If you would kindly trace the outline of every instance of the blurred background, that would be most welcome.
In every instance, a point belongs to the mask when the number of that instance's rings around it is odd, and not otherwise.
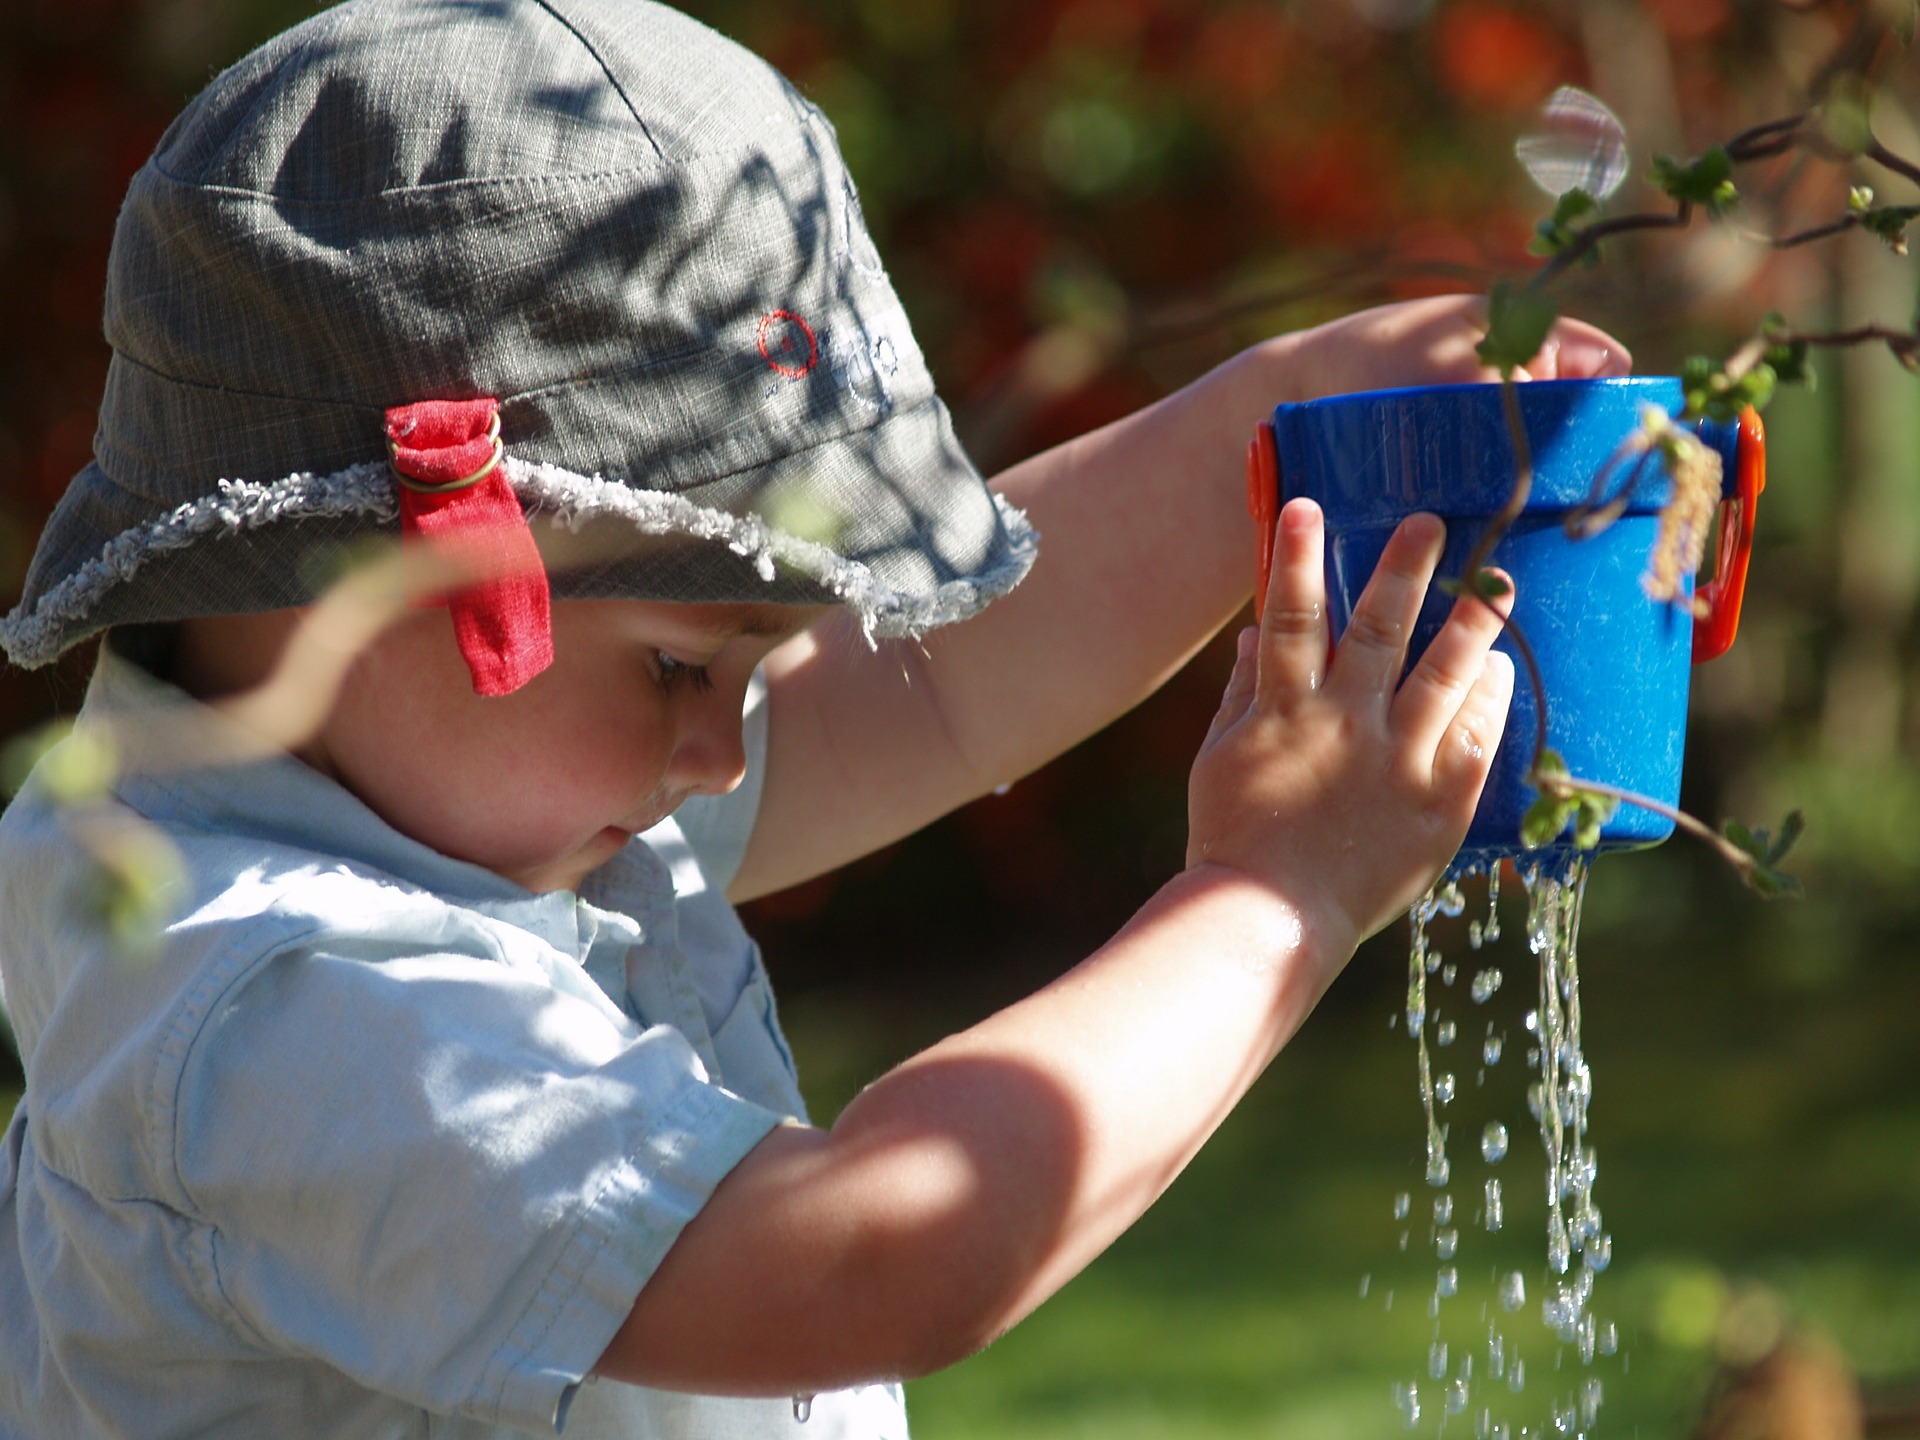
[[[966,441],[988,471],[1156,399],[1254,340],[1388,298],[1485,286],[1531,267],[1524,245],[1549,202],[1512,150],[1558,85],[1585,87],[1623,120],[1633,164],[1610,212],[1660,207],[1645,177],[1653,152],[1686,153],[1802,107],[1873,0],[766,0],[696,0],[685,7],[780,65],[834,119],[872,226]],[[1537,1331],[1529,1392],[1511,1401],[1515,1434],[1590,1373],[1606,1387],[1597,1434],[1920,1434],[1920,548],[1920,390],[1882,348],[1821,354],[1817,388],[1785,392],[1767,413],[1772,461],[1740,643],[1696,678],[1684,800],[1695,813],[1769,823],[1798,805],[1810,828],[1794,860],[1807,898],[1766,906],[1687,843],[1601,862],[1589,891],[1582,960],[1598,1198],[1616,1242],[1594,1308],[1619,1324],[1620,1353],[1586,1370]],[[1038,1316],[982,1356],[910,1390],[923,1437],[1370,1436],[1398,1429],[1389,1386],[1427,1377],[1433,1271],[1413,1051],[1398,1029],[1407,937],[1395,929],[1366,947],[1304,1033],[1159,1208]],[[1181,862],[1185,772],[1223,683],[1228,657],[1216,643],[1150,702],[1053,766],[850,869],[750,907],[820,1120],[890,1062],[1056,974],[1107,936]],[[0,306],[14,339],[0,349],[0,589],[13,595],[43,516],[87,456],[107,355],[98,324],[106,253],[121,192],[171,116],[212,72],[319,6],[296,0],[6,0],[0,7]],[[1566,306],[1619,334],[1648,374],[1730,348],[1770,309],[1807,328],[1914,319],[1915,265],[1864,234],[1777,252],[1752,238],[1833,219],[1853,183],[1905,202],[1920,192],[1884,169],[1790,156],[1740,176],[1750,202],[1731,224],[1621,241],[1561,289]],[[1515,1130],[1506,1231],[1463,1239],[1455,1347],[1474,1344],[1497,1272],[1545,1273],[1518,1057],[1469,1087],[1463,1052],[1457,1136],[1499,1112]],[[1920,159],[1920,55],[1889,44],[1874,66],[1873,126],[1890,149]],[[85,660],[50,673],[0,675],[0,734],[77,705]],[[1532,973],[1509,884],[1502,994],[1461,1020],[1517,1037]],[[1763,1416],[1826,1415],[1829,1428],[1738,1430],[1738,1399],[1753,1389]],[[0,1052],[0,1092],[18,1087],[18,1067]],[[1465,960],[1464,921],[1440,941]]]

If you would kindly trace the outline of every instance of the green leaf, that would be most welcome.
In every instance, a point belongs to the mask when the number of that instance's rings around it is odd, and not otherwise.
[[[1489,298],[1487,334],[1476,349],[1482,363],[1508,376],[1516,368],[1522,367],[1538,354],[1558,314],[1557,306],[1544,295],[1528,290],[1518,290],[1508,281],[1500,281],[1494,288]]]
[[[1895,254],[1904,256],[1907,252],[1906,229],[1920,213],[1920,205],[1889,205],[1870,209],[1860,213],[1860,225],[1888,245]]]
[[[1798,898],[1802,892],[1801,882],[1795,877],[1775,870],[1763,864],[1757,864],[1742,875],[1747,886],[1765,898]]]
[[[1550,216],[1538,222],[1535,228],[1535,237],[1529,244],[1529,253],[1544,257],[1557,255],[1573,244],[1579,233],[1573,223],[1596,210],[1598,203],[1592,195],[1578,186],[1561,194]]]
[[[106,797],[119,773],[118,757],[109,738],[96,728],[76,729],[69,720],[55,720],[9,742],[0,753],[0,782],[9,793],[18,793],[30,773],[37,772],[50,797],[59,804],[80,804]]]
[[[1741,870],[1744,884],[1766,898],[1797,897],[1803,889],[1798,879],[1776,868],[1804,831],[1805,823],[1802,812],[1795,810],[1786,816],[1776,836],[1764,828],[1750,829],[1737,820],[1730,819],[1722,822],[1722,832],[1730,842],[1754,863]]]
[[[1600,842],[1602,821],[1588,806],[1580,806],[1577,810],[1574,832],[1574,843],[1579,849],[1590,850],[1595,849]]]
[[[1572,801],[1561,800],[1551,796],[1541,796],[1532,803],[1523,817],[1520,829],[1520,841],[1527,849],[1540,848],[1554,842],[1566,828],[1573,817],[1575,806]]]
[[[1733,163],[1723,147],[1715,145],[1693,160],[1684,162],[1667,155],[1656,155],[1652,182],[1677,202],[1704,206],[1713,214],[1717,215],[1737,202],[1739,196],[1732,180]]]
[[[1494,600],[1504,598],[1512,592],[1512,585],[1504,576],[1485,569],[1476,569],[1471,576],[1474,591],[1481,599]]]
[[[1870,116],[1872,91],[1862,76],[1843,74],[1838,78],[1818,109],[1818,119],[1824,138],[1833,149],[1848,157],[1859,156],[1873,144]]]
[[[1778,864],[1805,831],[1805,818],[1803,812],[1795,809],[1785,817],[1778,835],[1771,843],[1764,858],[1769,865]]]
[[[1567,777],[1570,773],[1563,756],[1555,749],[1548,747],[1540,750],[1533,768],[1537,775],[1549,777]]]
[[[1779,384],[1800,384],[1813,388],[1816,374],[1809,364],[1809,347],[1803,340],[1770,347],[1765,354],[1765,363],[1772,369]]]

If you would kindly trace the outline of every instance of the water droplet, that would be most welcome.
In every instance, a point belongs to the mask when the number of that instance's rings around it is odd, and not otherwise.
[[[1517,1312],[1524,1306],[1526,1299],[1526,1289],[1523,1275],[1517,1271],[1511,1271],[1499,1283],[1499,1299],[1503,1309],[1511,1313]]]
[[[1485,1229],[1490,1232],[1496,1232],[1502,1229],[1504,1220],[1502,1187],[1499,1178],[1490,1178],[1485,1181],[1483,1216]]]
[[[1429,1358],[1429,1373],[1432,1378],[1444,1379],[1448,1372],[1448,1346],[1446,1341],[1436,1340],[1431,1343]]]
[[[1391,1012],[1387,1018],[1387,1028],[1391,1031],[1397,1027],[1399,1017],[1398,1012]]]
[[[1453,1045],[1457,1035],[1457,1028],[1455,1022],[1451,1020],[1444,1020],[1437,1026],[1437,1040],[1439,1045],[1443,1047]]]
[[[1439,1268],[1436,1277],[1436,1294],[1443,1298],[1452,1298],[1458,1291],[1458,1274],[1456,1266],[1446,1265]]]
[[[1497,1164],[1507,1156],[1509,1145],[1509,1137],[1505,1126],[1499,1120],[1490,1120],[1484,1127],[1481,1138],[1481,1153],[1488,1164]]]
[[[1480,971],[1474,976],[1470,989],[1470,995],[1475,1004],[1484,1004],[1500,989],[1504,977],[1502,971],[1494,967],[1489,967]]]
[[[1385,1297],[1384,1310],[1390,1313],[1393,1307],[1394,1295],[1393,1289],[1389,1288],[1386,1293]]]
[[[1617,1328],[1613,1322],[1605,1321],[1599,1325],[1596,1340],[1596,1349],[1601,1356],[1612,1356],[1617,1352],[1618,1344]]]
[[[1583,1250],[1586,1267],[1598,1273],[1607,1269],[1611,1258],[1611,1236],[1606,1234],[1601,1234],[1590,1239]]]
[[[810,1419],[814,1396],[810,1394],[792,1396],[792,1411],[793,1419],[798,1423],[807,1423]]]
[[[1503,1049],[1503,1037],[1489,1034],[1484,1041],[1482,1053],[1485,1064],[1489,1066],[1497,1065],[1502,1057]]]
[[[1539,1034],[1539,1012],[1535,1009],[1528,1009],[1523,1018],[1523,1027],[1529,1034]]]
[[[1442,1105],[1451,1104],[1456,1092],[1456,1078],[1450,1071],[1437,1077],[1434,1083],[1435,1100]]]
[[[1446,1193],[1435,1198],[1433,1205],[1433,1214],[1436,1225],[1445,1225],[1451,1221],[1453,1210],[1453,1201],[1451,1196]]]
[[[1410,1213],[1411,1197],[1408,1192],[1400,1192],[1394,1197],[1393,1208],[1393,1217],[1397,1220],[1405,1220]]]
[[[1403,1252],[1407,1250],[1409,1242],[1410,1235],[1409,1231],[1404,1230],[1400,1232],[1398,1239],[1398,1248]]]
[[[1488,1346],[1488,1373],[1491,1378],[1498,1379],[1503,1378],[1505,1371],[1505,1342],[1498,1332],[1490,1327]]]
[[[1457,977],[1457,965],[1452,962],[1446,962],[1443,966],[1441,972],[1442,983],[1447,986],[1453,986]]]
[[[1571,1252],[1570,1240],[1564,1220],[1561,1216],[1554,1214],[1549,1216],[1548,1231],[1548,1256],[1549,1264],[1555,1274],[1565,1274],[1570,1266]]]
[[[1412,1428],[1417,1424],[1421,1414],[1417,1386],[1411,1383],[1397,1383],[1392,1386],[1392,1399],[1395,1406],[1401,1413],[1408,1427]]]
[[[1481,950],[1485,938],[1482,922],[1477,919],[1469,923],[1468,936],[1470,948],[1476,951]]]
[[[1469,1402],[1469,1387],[1465,1380],[1455,1380],[1448,1385],[1446,1393],[1446,1411],[1448,1415],[1458,1415],[1464,1412]]]
[[[1584,1381],[1581,1390],[1581,1408],[1583,1424],[1590,1429],[1597,1422],[1597,1415],[1604,1397],[1603,1383],[1599,1377],[1591,1376]]]
[[[1359,1284],[1359,1297],[1364,1299],[1369,1295],[1371,1277],[1370,1273],[1362,1275]]]
[[[1513,1359],[1508,1372],[1507,1381],[1509,1390],[1514,1393],[1520,1393],[1524,1391],[1525,1385],[1525,1365],[1517,1354]]]
[[[1448,1184],[1450,1176],[1450,1163],[1444,1152],[1429,1155],[1426,1177],[1427,1183],[1434,1188],[1443,1188]]]
[[[1536,185],[1556,197],[1578,187],[1600,201],[1610,196],[1625,179],[1629,168],[1627,139],[1621,122],[1601,100],[1581,89],[1568,85],[1559,87],[1542,107],[1537,126],[1515,142],[1515,155]]]
[[[1434,899],[1434,907],[1438,914],[1450,918],[1459,917],[1465,910],[1465,899],[1457,883],[1450,882],[1438,891]]]
[[[1451,1260],[1457,1250],[1458,1238],[1458,1231],[1450,1228],[1437,1231],[1435,1238],[1436,1254],[1443,1260]]]
[[[1578,1326],[1578,1347],[1582,1363],[1591,1364],[1595,1355],[1597,1338],[1595,1318],[1590,1312],[1581,1316]]]

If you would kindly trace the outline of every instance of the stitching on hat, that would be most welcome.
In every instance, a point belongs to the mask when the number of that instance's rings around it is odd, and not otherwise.
[[[664,152],[631,99],[625,87],[602,56],[597,48],[570,19],[560,14],[548,0],[536,0],[536,4],[572,35],[598,65],[608,82],[619,96],[650,145],[661,159],[667,159]]]

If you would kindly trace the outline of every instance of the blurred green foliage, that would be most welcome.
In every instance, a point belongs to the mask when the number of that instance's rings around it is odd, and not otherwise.
[[[1748,0],[697,0],[687,8],[782,66],[833,118],[875,232],[965,437],[989,469],[1153,400],[1254,339],[1377,300],[1528,274],[1528,244],[1592,222],[1533,190],[1511,153],[1535,106],[1562,82],[1589,87],[1625,120],[1637,175],[1608,209],[1670,206],[1648,175],[1654,154],[1702,155],[1747,125],[1800,109],[1861,4]],[[1610,1380],[1609,1416],[1675,1434],[1700,1392],[1715,1296],[1757,1274],[1875,1374],[1920,1368],[1918,1048],[1911,1043],[1920,916],[1920,416],[1913,379],[1881,350],[1794,355],[1822,384],[1783,389],[1768,412],[1771,467],[1739,644],[1697,675],[1684,804],[1707,817],[1805,812],[1801,905],[1761,911],[1711,859],[1681,846],[1601,865],[1589,892],[1587,1004],[1603,1199],[1619,1245],[1602,1293],[1636,1329],[1633,1372]],[[1363,1311],[1356,1292],[1421,1143],[1409,1059],[1384,1029],[1402,964],[1392,935],[1365,950],[1302,1039],[1158,1212],[1010,1343],[917,1390],[921,1435],[1379,1434],[1386,1384],[1418,1360],[1423,1317]],[[914,1043],[1020,993],[1106,937],[1182,858],[1185,775],[1232,658],[1217,642],[1153,700],[1053,766],[846,871],[751,907],[824,1107]],[[16,337],[0,354],[0,577],[14,590],[43,515],[86,456],[107,355],[97,325],[107,246],[121,190],[173,112],[209,72],[315,7],[304,0],[8,0],[0,9],[0,295]],[[1604,261],[1561,278],[1555,300],[1625,340],[1644,373],[1727,352],[1775,310],[1794,328],[1912,319],[1916,273],[1888,244],[1920,192],[1869,160],[1836,167],[1787,159],[1739,172],[1740,206],[1723,223],[1608,239]],[[1836,87],[1821,112],[1832,145],[1858,153],[1868,126],[1898,152],[1920,154],[1915,57],[1892,49],[1871,92]],[[14,735],[75,704],[85,659],[53,675],[0,679],[0,732]],[[1776,252],[1741,233],[1830,222],[1868,184],[1888,218],[1825,243]],[[1718,206],[1722,183],[1696,162],[1665,177]]]

